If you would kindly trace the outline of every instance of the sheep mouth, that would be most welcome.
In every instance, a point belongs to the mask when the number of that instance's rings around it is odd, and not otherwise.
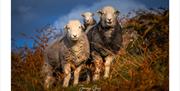
[[[113,28],[114,26],[114,24],[112,23],[106,23],[106,28]]]
[[[105,22],[108,24],[112,24],[112,22],[110,21]]]
[[[77,37],[73,37],[73,39],[71,36],[71,40],[73,41],[77,41],[79,39]]]
[[[114,22],[108,21],[107,20],[106,25],[111,26],[114,24],[112,23]]]
[[[85,23],[90,23],[90,21],[85,21]]]

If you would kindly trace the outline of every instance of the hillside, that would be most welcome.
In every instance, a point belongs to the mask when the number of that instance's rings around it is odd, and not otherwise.
[[[69,88],[63,89],[60,83],[55,84],[54,88],[50,89],[50,91],[54,91],[69,90],[77,91],[85,87],[90,89],[101,88],[102,91],[169,91],[169,10],[163,9],[150,9],[148,10],[139,10],[128,13],[129,14],[125,16],[119,21],[122,23],[124,36],[124,49],[121,50],[121,54],[117,55],[116,59],[113,62],[111,69],[110,78],[106,80],[102,79],[97,82],[92,82],[88,84],[81,82],[79,86],[75,87],[71,85]],[[50,32],[42,35],[28,36],[26,34],[25,38],[30,37],[35,41],[34,48],[29,48],[25,45],[21,48],[17,48],[11,52],[11,87],[12,91],[43,91],[43,74],[41,74],[41,70],[43,62],[43,52],[44,48],[48,45],[49,39],[47,36],[53,31],[48,31]],[[41,29],[40,33],[52,27],[48,25]],[[131,17],[132,14],[136,16]]]

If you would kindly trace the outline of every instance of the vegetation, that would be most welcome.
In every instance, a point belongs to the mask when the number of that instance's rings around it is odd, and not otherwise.
[[[82,82],[76,87],[71,86],[67,88],[62,88],[62,83],[57,83],[54,87],[49,90],[52,91],[64,91],[68,90],[77,91],[80,89],[83,91],[87,91],[84,89],[96,89],[100,88],[103,91],[169,91],[169,11],[165,9],[150,9],[148,10],[142,10],[134,11],[130,13],[122,18],[126,22],[123,22],[123,32],[136,31],[138,37],[132,41],[128,43],[128,47],[124,48],[125,53],[118,55],[113,62],[111,69],[110,78],[106,80],[102,79],[96,82],[91,82],[88,84]],[[25,46],[12,51],[11,69],[12,73],[11,80],[12,91],[43,91],[43,79],[44,75],[40,73],[42,68],[43,62],[43,51],[46,46],[50,40],[48,36],[53,31],[49,31],[49,33],[44,33],[41,35],[37,35],[31,38],[35,41],[34,48],[29,48]],[[49,25],[37,32],[42,33],[48,29],[52,30]],[[133,17],[128,15],[135,15]]]

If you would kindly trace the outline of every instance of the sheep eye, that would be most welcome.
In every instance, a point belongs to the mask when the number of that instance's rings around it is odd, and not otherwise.
[[[117,15],[119,14],[119,11],[115,11],[114,14]]]
[[[102,15],[104,15],[104,12],[101,12]]]
[[[78,27],[81,29],[81,26]]]
[[[67,31],[68,30],[71,28],[67,27]]]

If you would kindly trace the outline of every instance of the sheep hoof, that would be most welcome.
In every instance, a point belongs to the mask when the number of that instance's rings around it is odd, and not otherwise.
[[[77,86],[78,84],[79,83],[74,83],[73,86]]]
[[[49,84],[45,84],[47,85],[44,85],[44,89],[46,90],[49,89]]]
[[[108,75],[103,75],[105,76],[102,78],[107,79],[110,77]]]
[[[93,81],[95,81],[99,80],[99,75],[95,75],[93,78]]]
[[[86,80],[86,84],[89,84],[90,82],[90,78],[87,78]]]
[[[63,85],[63,89],[64,88],[68,87],[68,85]]]

